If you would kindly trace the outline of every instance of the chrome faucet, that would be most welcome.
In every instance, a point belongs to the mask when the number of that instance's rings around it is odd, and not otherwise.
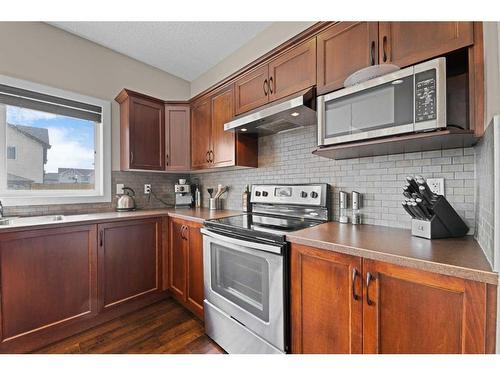
[[[4,209],[2,204],[0,200],[0,219],[4,217]]]

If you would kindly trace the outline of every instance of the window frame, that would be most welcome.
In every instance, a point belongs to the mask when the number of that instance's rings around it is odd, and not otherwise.
[[[93,190],[71,190],[67,189],[53,190],[8,190],[7,185],[7,144],[6,139],[7,129],[0,125],[0,199],[4,206],[17,206],[63,204],[111,202],[111,102],[104,100],[40,84],[6,76],[0,74],[0,83],[24,89],[96,105],[102,108],[102,123],[96,123],[94,132],[95,158],[94,164],[95,184]]]

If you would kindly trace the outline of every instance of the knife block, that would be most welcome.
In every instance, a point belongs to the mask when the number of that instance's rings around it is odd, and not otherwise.
[[[429,239],[445,238],[450,237],[458,237],[465,236],[468,232],[469,228],[449,203],[444,196],[440,196],[430,208],[432,209],[433,215],[430,220],[412,219],[412,235]]]

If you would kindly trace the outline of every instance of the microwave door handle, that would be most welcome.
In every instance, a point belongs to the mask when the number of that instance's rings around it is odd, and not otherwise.
[[[325,134],[326,134],[325,129],[326,125],[325,120],[325,97],[320,95],[317,99],[317,104],[318,112],[317,110],[318,132],[318,146],[324,146]]]

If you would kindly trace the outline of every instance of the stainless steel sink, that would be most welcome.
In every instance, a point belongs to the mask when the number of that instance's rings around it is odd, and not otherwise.
[[[14,226],[35,225],[39,225],[63,221],[65,217],[62,215],[45,215],[47,216],[23,217],[13,217],[0,219],[0,226]]]

